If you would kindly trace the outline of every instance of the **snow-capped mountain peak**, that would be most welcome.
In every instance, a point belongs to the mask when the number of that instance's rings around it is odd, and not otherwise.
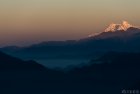
[[[121,32],[125,32],[123,33],[124,34],[124,33],[128,35],[135,34],[135,33],[139,33],[140,32],[140,27],[139,26],[134,26],[128,23],[127,21],[122,21],[122,23],[121,24],[115,24],[115,23],[113,23],[109,25],[108,28],[106,28],[104,32],[95,33],[88,36],[88,37],[94,37],[103,34],[103,33],[106,33],[109,32],[110,33],[110,32],[116,32],[116,33],[114,33],[115,34],[111,33],[111,36],[112,36],[112,34],[114,35],[118,35],[119,34],[119,36],[122,36],[122,33]],[[127,32],[127,31],[129,31]],[[117,33],[118,32],[118,33]],[[110,34],[109,35],[110,35]]]
[[[119,30],[126,31],[128,28],[133,27],[135,26],[133,26],[126,21],[124,21],[120,24],[113,24],[115,23],[110,24],[108,28],[104,30],[106,31],[104,32],[114,32]]]

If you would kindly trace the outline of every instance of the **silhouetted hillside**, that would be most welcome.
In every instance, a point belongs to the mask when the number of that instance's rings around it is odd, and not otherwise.
[[[6,70],[10,67],[5,67],[0,69],[0,94],[20,94],[71,94],[121,94],[122,90],[125,89],[139,89],[140,85],[139,83],[140,81],[140,77],[139,73],[140,69],[140,54],[138,53],[117,53],[113,52],[106,54],[100,58],[95,60],[95,59],[91,60],[91,62],[87,65],[74,68],[68,71],[52,70],[45,68],[47,69],[41,68],[43,67],[39,65],[34,62],[30,63],[30,61],[25,64],[21,64],[26,62],[19,59],[10,56],[3,53],[0,53],[0,61],[7,62],[9,62],[9,63],[5,64],[5,66],[10,64],[11,68],[12,67],[17,69],[13,71],[14,72]],[[20,71],[20,67],[25,70]],[[29,68],[34,69],[33,71],[30,71]],[[40,68],[44,70],[40,71]],[[34,67],[34,66],[38,66],[39,67]],[[21,65],[23,66],[25,67],[21,67]],[[11,64],[10,60],[12,61]],[[28,70],[25,69],[27,68]]]
[[[36,62],[31,60],[29,61],[24,61],[20,59],[10,56],[1,52],[0,53],[0,70],[44,70],[45,68],[41,65],[37,63]]]
[[[51,86],[51,84],[48,84],[49,82],[53,84],[54,79],[58,80],[60,79],[59,75],[60,77],[62,74],[61,72],[54,70],[48,69],[32,60],[28,61],[24,61],[15,57],[13,57],[4,53],[0,52],[0,94],[45,94],[43,93],[48,91],[44,91],[40,93],[36,91],[46,88],[46,86]]]

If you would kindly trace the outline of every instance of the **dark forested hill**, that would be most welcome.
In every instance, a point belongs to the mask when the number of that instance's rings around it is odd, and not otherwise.
[[[3,53],[0,53],[0,82],[0,94],[121,94],[122,90],[125,89],[140,89],[140,73],[139,75],[140,67],[140,54],[138,53],[120,53],[113,52],[106,54],[100,58],[95,60],[95,59],[91,60],[87,65],[76,67],[68,71],[63,70],[53,70],[45,68],[40,65],[36,64],[36,62],[30,61],[27,62],[10,56]]]

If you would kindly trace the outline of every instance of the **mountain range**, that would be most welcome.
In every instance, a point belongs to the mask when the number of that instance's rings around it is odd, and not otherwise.
[[[140,29],[138,26],[134,26],[130,24],[126,21],[123,21],[122,24],[114,24],[109,25],[105,31],[99,33],[94,35],[95,34],[92,34],[85,38],[78,40],[57,41],[53,41],[43,42],[38,44],[34,44],[30,46],[26,47],[20,47],[12,46],[0,48],[0,49],[2,52],[10,54],[10,55],[18,57],[25,60],[33,59],[34,60],[43,59],[41,60],[50,59],[79,59],[84,58],[88,60],[92,59],[93,57],[96,58],[103,55],[104,54],[112,51],[123,52],[140,52]]]
[[[85,38],[78,40],[58,41],[54,41],[44,42],[26,47],[22,47],[12,46],[1,48],[0,55],[0,94],[59,94],[57,93],[64,94],[121,94],[123,90],[140,90],[140,77],[139,73],[140,69],[140,49],[139,51],[140,45],[140,29],[136,26],[131,25],[125,21],[121,24],[111,24],[106,30],[95,35],[92,34]],[[64,69],[51,69],[40,64],[35,60],[42,59],[48,59],[57,60],[57,63],[61,64],[61,61],[56,59],[64,59],[66,58],[70,60],[77,58],[82,59],[84,58],[88,60],[86,64],[82,64],[78,66],[69,66]]]

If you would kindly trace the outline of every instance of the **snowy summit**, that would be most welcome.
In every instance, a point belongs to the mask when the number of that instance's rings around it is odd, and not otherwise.
[[[114,32],[119,30],[126,31],[127,31],[127,29],[131,27],[136,27],[134,26],[133,26],[126,21],[123,21],[122,24],[113,24],[115,23],[110,24],[108,28],[104,30],[106,31],[104,32]]]
[[[129,34],[131,34],[135,33],[140,32],[140,30],[139,26],[134,26],[130,24],[126,21],[124,21],[120,24],[115,24],[113,23],[108,26],[108,28],[106,28],[104,32],[95,33],[88,36],[88,37],[92,37],[97,36],[105,32],[114,32],[121,31],[122,32],[129,31]],[[131,29],[130,30],[130,28],[131,28]],[[133,28],[133,29],[132,30],[132,28]],[[131,32],[130,33],[130,31],[131,31]]]

